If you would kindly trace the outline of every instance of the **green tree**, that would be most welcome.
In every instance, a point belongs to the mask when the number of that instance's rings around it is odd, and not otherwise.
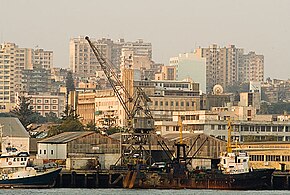
[[[71,71],[68,71],[66,77],[66,91],[67,89],[66,98],[66,107],[65,111],[69,111],[68,105],[68,101],[70,93],[70,92],[75,90],[74,79],[73,80],[73,75]],[[66,115],[69,113],[65,113]]]
[[[57,116],[56,113],[52,112],[48,112],[50,113],[46,114],[46,117],[45,115],[47,122],[58,123],[60,122],[60,120]]]
[[[89,131],[94,131],[98,133],[100,132],[95,125],[96,124],[92,121],[91,121],[86,125],[86,129]]]
[[[36,122],[36,117],[35,119],[36,113],[37,112],[34,112],[30,106],[30,98],[22,96],[19,96],[18,98],[19,102],[17,106],[12,110],[10,112],[11,115],[18,118],[24,127],[27,129],[27,126],[32,123]]]
[[[78,116],[73,108],[71,108],[65,111],[62,117],[61,123],[58,125],[51,127],[48,134],[50,136],[52,136],[60,133],[67,132],[84,131],[84,127],[80,121],[79,120],[79,116]]]

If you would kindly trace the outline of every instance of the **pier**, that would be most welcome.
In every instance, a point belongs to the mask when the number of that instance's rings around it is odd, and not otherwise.
[[[98,170],[100,171],[94,170],[73,170],[71,171],[63,170],[58,177],[56,183],[55,187],[58,188],[123,188],[123,179],[125,178],[127,171],[125,170]],[[290,172],[286,172],[276,171],[272,176],[271,185],[271,189],[278,190],[290,190]]]
[[[126,173],[126,171],[110,170],[77,170],[69,171],[63,170],[59,175],[56,181],[56,183],[55,187],[60,188],[121,188],[122,186],[123,178]]]

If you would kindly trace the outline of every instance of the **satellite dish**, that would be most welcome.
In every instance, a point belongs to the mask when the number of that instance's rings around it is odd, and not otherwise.
[[[215,85],[213,88],[213,93],[214,95],[218,95],[223,93],[223,87],[220,85]]]

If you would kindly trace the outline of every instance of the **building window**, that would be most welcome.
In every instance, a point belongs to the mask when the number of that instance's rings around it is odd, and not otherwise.
[[[168,106],[168,101],[165,101],[165,106]]]
[[[174,106],[174,102],[172,100],[170,104],[172,105],[170,106]]]
[[[37,109],[41,109],[41,106],[37,106]]]
[[[45,106],[45,109],[49,109],[49,106]]]
[[[45,153],[43,154],[46,154],[46,150],[42,151]]]
[[[54,152],[52,151],[54,150],[51,150],[51,154],[52,156]]]
[[[176,102],[176,106],[179,106],[179,102],[177,100]]]
[[[163,101],[160,101],[160,106],[163,106]]]
[[[42,101],[38,99],[37,102],[37,103],[41,103]]]
[[[215,129],[215,125],[211,125],[211,130],[214,130]]]
[[[57,104],[57,100],[56,100],[51,101],[55,104],[56,102]]]
[[[189,107],[190,103],[188,102],[186,102],[186,106]]]
[[[41,154],[41,150],[39,150],[39,154]]]
[[[182,100],[181,104],[182,108],[184,106],[184,102]]]
[[[158,101],[155,101],[155,106],[158,106]]]
[[[45,100],[45,103],[48,104],[49,102],[49,100]]]

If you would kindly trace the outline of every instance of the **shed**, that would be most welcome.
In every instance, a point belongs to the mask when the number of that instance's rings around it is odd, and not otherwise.
[[[9,147],[13,147],[17,149],[19,151],[29,152],[29,141],[30,137],[29,134],[21,123],[18,118],[12,117],[0,117],[0,124],[2,127],[2,153],[7,153],[6,148]]]

